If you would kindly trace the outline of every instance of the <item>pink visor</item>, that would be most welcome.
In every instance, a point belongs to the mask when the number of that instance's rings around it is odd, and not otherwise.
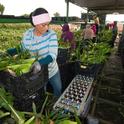
[[[36,16],[32,16],[32,20],[34,25],[42,24],[43,23],[50,22],[51,20],[51,18],[48,13],[43,13],[45,14],[41,14]]]

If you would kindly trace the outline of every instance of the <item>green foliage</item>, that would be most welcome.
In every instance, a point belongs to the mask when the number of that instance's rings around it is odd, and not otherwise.
[[[77,124],[79,123],[75,122],[69,120],[65,120],[59,123],[60,124]]]
[[[108,56],[108,55],[111,51],[111,49],[107,43],[100,42],[102,43],[96,43],[91,45],[93,46],[89,46],[88,45],[89,49],[83,49],[83,53],[81,55],[81,63],[82,61],[85,65],[90,64],[99,64],[103,63],[107,60]]]
[[[98,37],[98,42],[110,43],[110,42],[112,39],[112,31],[111,30],[107,30],[103,29],[98,35],[99,39]]]
[[[74,39],[76,43],[76,49],[75,49],[72,51],[71,52],[70,61],[73,61],[80,60],[80,54],[81,56],[80,52],[81,48],[80,47],[83,40],[82,31],[83,30],[77,30],[79,31],[74,31]]]
[[[3,118],[11,114],[9,113],[11,112],[5,112],[1,110],[0,111],[0,118]]]
[[[103,63],[107,60],[109,53],[110,55],[111,49],[108,43],[100,42],[102,43],[94,43],[91,41],[83,41],[83,39],[81,43],[80,41],[77,47],[71,54],[70,61],[80,61],[85,65],[95,64],[99,64]]]
[[[74,37],[77,47],[78,45],[82,40],[83,38],[82,34],[82,30],[77,30],[79,31],[75,31],[74,33]]]
[[[8,49],[9,48],[13,48],[20,44],[20,43],[22,39],[23,33],[30,27],[32,26],[29,24],[13,24],[15,25],[11,24],[0,24],[0,44],[1,44],[0,46],[0,50],[4,51]]]
[[[13,105],[13,103],[14,97],[12,96],[13,95],[8,92],[6,92],[4,88],[0,88],[0,108],[3,108],[9,111],[10,111],[10,107],[5,103],[4,99],[7,99],[7,103]]]
[[[55,111],[51,108],[52,110],[49,109],[49,107],[47,107],[48,103],[50,103],[49,99],[51,96],[51,94],[47,93],[46,96],[46,98],[43,104],[40,112],[39,113],[35,110],[37,110],[35,105],[34,103],[32,104],[33,112],[22,112],[15,110],[13,106],[13,102],[12,95],[7,92],[2,88],[0,88],[0,104],[1,108],[3,107],[7,110],[6,112],[0,111],[0,118],[5,118],[3,117],[8,116],[8,118],[13,118],[13,119],[16,123],[17,124],[36,124],[34,123],[50,124],[51,120],[52,122],[53,120],[54,124],[81,124],[79,119],[77,115],[76,116],[76,112],[74,116],[76,118],[74,119],[78,122],[71,121],[70,118],[70,114],[64,114],[62,113],[63,109],[58,110],[60,111]],[[28,118],[25,118],[26,115],[28,115]],[[7,112],[8,111],[10,112]]]
[[[71,46],[72,45],[68,42],[61,41],[63,40],[61,38],[59,41],[59,48],[70,48]]]
[[[24,120],[22,118],[18,113],[13,107],[13,102],[12,95],[7,92],[6,92],[4,88],[0,88],[0,98],[1,102],[0,103],[2,109],[2,107],[5,108],[7,110],[12,112],[11,115],[11,116],[15,118],[16,122],[18,122],[18,124],[23,124]]]

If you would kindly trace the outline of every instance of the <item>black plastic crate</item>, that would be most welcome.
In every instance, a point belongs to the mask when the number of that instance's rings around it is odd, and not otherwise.
[[[27,73],[23,74],[20,76],[15,77],[11,75],[12,74],[7,71],[4,71],[0,72],[0,82],[2,83],[0,83],[3,87],[4,85],[4,88],[10,92],[16,97],[21,97],[19,98],[30,95],[31,94],[39,89],[39,87],[43,87],[48,81],[48,65],[42,65],[42,68],[40,72],[36,74],[35,75],[31,73]]]
[[[79,74],[84,75],[93,76],[95,78],[100,72],[103,67],[104,64],[93,64],[85,66],[84,66],[82,62],[78,61],[76,61],[74,66],[75,70],[75,74]]]
[[[45,99],[45,92],[43,87],[39,87],[41,88],[37,89],[37,91],[31,93],[30,95],[21,97],[22,98],[15,97],[14,101],[14,105],[15,109],[16,109],[20,111],[33,111],[32,108],[32,103],[34,102],[36,106],[37,111],[40,111],[41,108]]]

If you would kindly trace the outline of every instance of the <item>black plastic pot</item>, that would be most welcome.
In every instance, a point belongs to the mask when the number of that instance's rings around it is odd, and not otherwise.
[[[39,111],[40,111],[42,106],[45,99],[45,94],[44,89],[42,86],[40,89],[40,86],[38,90],[37,88],[37,91],[31,93],[22,97],[15,97],[14,102],[14,108],[18,109],[16,110],[25,111],[33,111],[32,108],[32,103],[34,102],[36,106],[38,112]]]

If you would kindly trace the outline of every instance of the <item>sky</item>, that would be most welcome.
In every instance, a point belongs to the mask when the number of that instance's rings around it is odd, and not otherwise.
[[[121,22],[119,21],[124,21],[124,14],[108,14],[106,17],[106,21],[110,22],[109,21],[111,22],[116,21]]]
[[[29,14],[34,10],[39,7],[43,7],[44,8],[49,12],[50,16],[54,16],[54,13],[58,12],[60,15],[61,16],[66,16],[66,5],[65,0],[0,0],[0,3],[4,5],[5,6],[4,15],[12,15],[19,16],[25,14]],[[81,12],[86,12],[86,10],[82,9],[82,8],[75,5],[71,3],[69,3],[69,16],[74,16],[81,17]]]
[[[20,16],[25,14],[29,14],[34,10],[39,7],[42,7],[46,9],[49,13],[52,18],[55,15],[53,14],[57,12],[61,15],[59,16],[66,16],[66,10],[67,12],[65,0],[0,0],[0,3],[4,5],[5,7],[4,15],[11,15]],[[81,17],[81,13],[87,12],[87,11],[80,7],[71,3],[69,3],[69,16],[76,16],[80,18]],[[107,15],[106,20],[109,21],[124,21],[124,15]]]

